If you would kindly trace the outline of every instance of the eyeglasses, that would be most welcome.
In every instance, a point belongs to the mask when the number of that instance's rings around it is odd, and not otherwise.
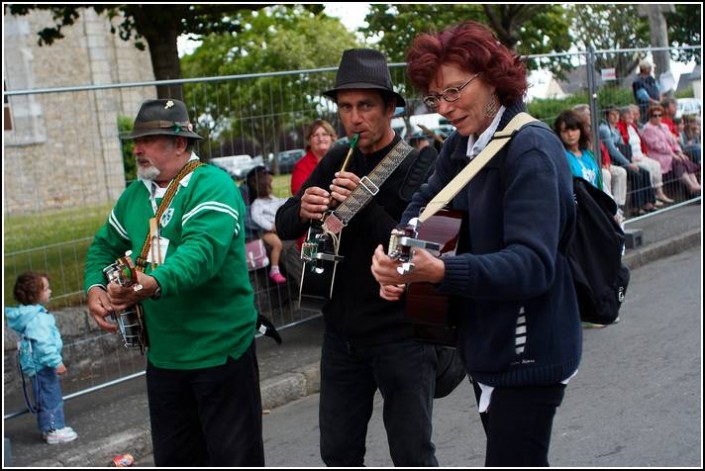
[[[478,73],[471,77],[468,81],[457,87],[451,87],[444,90],[438,95],[431,95],[423,97],[423,102],[429,110],[437,110],[440,105],[440,99],[443,98],[447,102],[455,102],[460,98],[462,90],[476,78],[480,74]]]
[[[660,117],[663,115],[659,113],[656,113],[651,115],[652,118],[656,117]]]

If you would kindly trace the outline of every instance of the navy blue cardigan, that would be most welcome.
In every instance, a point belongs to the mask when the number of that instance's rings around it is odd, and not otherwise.
[[[437,289],[449,295],[460,333],[459,344],[468,373],[477,381],[493,386],[509,386],[555,384],[569,377],[578,367],[582,349],[582,334],[577,302],[569,266],[558,246],[572,234],[576,215],[572,187],[572,178],[562,144],[556,135],[545,126],[530,125],[521,129],[510,142],[452,201],[453,208],[467,211],[468,219],[461,232],[458,255],[444,258],[445,276]],[[465,165],[468,138],[455,133],[448,138],[439,156],[434,173],[413,197],[402,218],[403,224],[416,215]],[[506,108],[499,125],[499,131],[518,113],[525,110],[521,102]]]

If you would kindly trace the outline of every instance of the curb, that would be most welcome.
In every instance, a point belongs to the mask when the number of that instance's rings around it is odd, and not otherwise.
[[[103,467],[110,466],[112,460],[116,455],[116,450],[127,450],[135,457],[135,466],[140,466],[140,459],[153,453],[151,429],[148,423],[143,426],[135,427],[102,439],[91,441],[82,446],[83,452],[75,450],[69,450],[59,453],[50,459],[44,459],[31,463],[28,467],[37,468],[60,467]],[[294,371],[261,382],[261,390],[263,414],[267,414],[270,410],[310,395],[320,391],[320,363],[313,363],[301,367]]]
[[[104,467],[110,464],[115,455],[115,450],[129,450],[135,458],[137,467],[141,465],[139,460],[153,453],[150,425],[132,428],[114,435],[87,443],[83,448],[86,452],[80,453],[75,450],[59,453],[51,459],[42,460],[32,463],[30,467],[40,468],[53,467]],[[263,413],[267,414],[272,409],[305,397],[320,391],[320,365],[318,362],[303,366],[295,370],[261,382],[261,390]],[[664,257],[674,255],[701,244],[701,228],[697,228],[660,242],[653,243],[641,248],[631,250],[624,255],[623,262],[632,270]]]
[[[291,372],[263,381],[261,385],[262,405],[263,411],[267,411],[280,406],[315,393],[320,392],[320,367],[319,363],[315,363],[306,365],[295,371]]]
[[[112,460],[116,455],[116,450],[129,450],[136,460],[149,455],[153,452],[150,426],[135,427],[102,439],[91,441],[82,446],[82,450],[69,450],[60,452],[51,459],[40,460],[32,463],[28,467],[36,468],[59,467],[107,467],[111,465]]]
[[[674,236],[664,241],[653,243],[625,254],[623,258],[623,263],[631,270],[638,268],[656,260],[662,258],[676,254],[701,244],[701,228],[696,228],[679,235]]]

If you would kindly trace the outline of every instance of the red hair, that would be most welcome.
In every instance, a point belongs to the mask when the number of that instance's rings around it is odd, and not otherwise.
[[[527,88],[526,67],[520,58],[497,40],[493,32],[482,24],[472,21],[467,21],[436,34],[421,34],[415,38],[407,54],[407,73],[411,82],[417,90],[427,94],[430,83],[435,77],[442,64],[453,64],[470,73],[480,73],[483,81],[496,87],[496,93],[502,105],[507,106],[524,97]]]

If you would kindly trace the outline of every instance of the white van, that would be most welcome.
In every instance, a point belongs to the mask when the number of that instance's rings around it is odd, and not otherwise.
[[[263,165],[263,161],[261,156],[254,158],[247,154],[233,156],[219,157],[211,159],[210,163],[224,170],[232,177],[239,179],[244,179],[246,176],[248,171],[258,165]]]

